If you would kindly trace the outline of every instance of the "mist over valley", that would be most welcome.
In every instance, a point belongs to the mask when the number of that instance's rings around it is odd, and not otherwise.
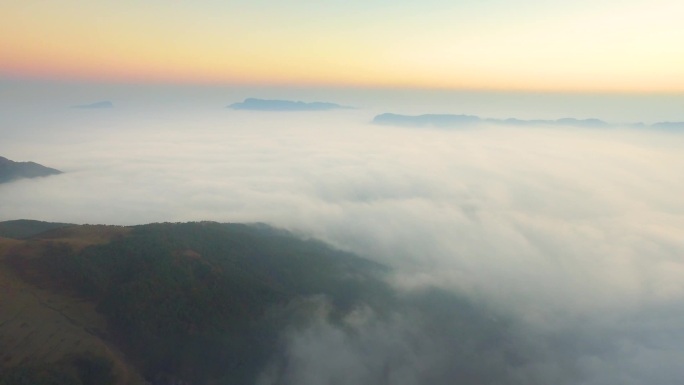
[[[0,385],[675,385],[684,379],[684,34],[682,0],[520,1],[214,1],[143,1],[63,0],[3,2],[0,18],[0,272]]]
[[[3,268],[23,287],[59,280],[59,296],[87,295],[110,326],[94,343],[122,349],[112,356],[140,374],[138,380],[272,384],[551,384],[673,384],[681,378],[684,355],[684,222],[683,135],[679,130],[629,126],[628,122],[679,122],[684,118],[674,106],[656,117],[652,110],[619,112],[620,97],[605,105],[605,114],[593,104],[553,102],[542,108],[532,96],[486,98],[481,95],[422,98],[388,99],[310,91],[291,95],[265,95],[272,100],[325,100],[361,108],[318,111],[265,112],[225,109],[228,102],[246,98],[196,92],[205,98],[154,99],[155,91],[125,99],[121,90],[104,95],[117,107],[98,109],[68,108],[98,98],[89,94],[69,95],[60,102],[30,103],[6,111],[0,119],[0,155],[12,159],[29,159],[65,172],[48,178],[18,179],[0,185],[0,221],[27,219],[80,225],[27,233],[25,227],[0,234]],[[440,113],[555,121],[529,125],[480,122],[474,129],[446,130],[372,124],[373,116],[389,111],[410,115]],[[609,130],[554,122],[567,117],[615,122]],[[71,245],[60,253],[29,246],[49,247],[49,241]],[[65,270],[40,270],[56,255]],[[145,287],[147,281],[160,283],[126,297],[121,290]],[[168,331],[177,345],[172,349],[160,343]],[[189,290],[173,278],[166,282],[164,274],[187,278]],[[260,320],[253,330],[241,329],[245,319]],[[79,282],[71,269],[96,280]],[[215,298],[208,282],[223,288]],[[91,225],[125,226],[116,231]],[[148,276],[115,272],[148,271]],[[30,263],[16,265],[23,254]]]

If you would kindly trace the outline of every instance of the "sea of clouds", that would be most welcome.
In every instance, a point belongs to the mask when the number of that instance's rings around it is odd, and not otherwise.
[[[390,283],[415,302],[428,301],[430,289],[453,294],[513,322],[507,331],[510,344],[487,357],[479,341],[461,362],[480,363],[496,374],[486,381],[472,373],[472,383],[506,383],[673,384],[684,375],[684,175],[684,133],[630,128],[525,127],[487,126],[453,129],[390,127],[369,124],[375,112],[363,109],[322,112],[271,112],[235,111],[219,108],[137,109],[21,111],[1,118],[0,155],[16,161],[31,160],[66,172],[58,176],[0,184],[0,220],[25,218],[59,222],[127,225],[167,221],[264,222],[325,241],[393,267]],[[467,372],[449,359],[459,339],[439,338],[458,327],[449,325],[449,312],[437,327],[414,307],[409,311],[380,319],[369,309],[358,309],[345,328],[320,318],[303,330],[293,330],[287,337],[286,364],[275,362],[260,379],[261,384],[296,384],[451,383],[455,377],[467,382]],[[432,314],[451,303],[445,299],[422,313]],[[505,350],[521,356],[516,360],[501,353]]]

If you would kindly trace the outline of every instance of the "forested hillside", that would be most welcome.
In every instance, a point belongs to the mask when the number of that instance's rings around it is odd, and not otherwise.
[[[82,226],[53,229],[23,241],[16,241],[4,251],[4,263],[24,280],[43,289],[90,303],[109,321],[107,330],[100,331],[103,341],[124,351],[129,362],[147,380],[161,383],[178,380],[203,383],[221,380],[225,383],[251,383],[261,369],[279,348],[278,332],[306,314],[306,306],[292,306],[295,300],[324,294],[341,315],[360,302],[381,304],[391,300],[390,292],[379,276],[385,271],[382,266],[350,254],[334,250],[319,242],[301,240],[288,233],[262,225],[203,223],[181,224],[156,224],[123,228],[99,226]],[[84,371],[103,370],[107,373],[81,375],[79,382],[94,383],[87,378],[114,378],[109,372],[113,364],[102,357],[72,357],[67,353],[48,366],[28,358],[4,377],[5,384],[17,383],[28,367],[33,372],[42,365],[40,380],[50,384],[49,376],[78,376],[80,366],[89,368]],[[103,242],[107,233],[112,241]],[[94,243],[84,247],[87,239]]]

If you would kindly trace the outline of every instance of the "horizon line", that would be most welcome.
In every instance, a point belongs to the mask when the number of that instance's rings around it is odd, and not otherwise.
[[[66,85],[73,84],[99,86],[150,86],[221,88],[227,87],[236,88],[261,88],[284,89],[292,88],[309,89],[327,89],[381,91],[400,91],[449,92],[530,94],[562,94],[569,95],[573,94],[610,95],[684,95],[684,89],[680,90],[655,89],[641,90],[630,88],[619,89],[609,88],[546,88],[532,87],[528,88],[518,87],[490,87],[421,85],[415,84],[368,83],[358,82],[351,83],[335,82],[302,82],[286,81],[270,82],[262,81],[252,82],[203,80],[195,79],[164,79],[106,78],[77,77],[27,76],[23,75],[0,73],[0,82]]]

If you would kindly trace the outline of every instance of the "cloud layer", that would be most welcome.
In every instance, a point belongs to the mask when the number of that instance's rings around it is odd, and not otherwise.
[[[539,367],[511,372],[507,361],[508,378],[534,384],[531,378],[589,384],[668,384],[683,373],[679,367],[684,351],[684,235],[684,154],[684,135],[635,129],[598,130],[561,127],[484,127],[455,131],[386,127],[369,124],[369,113],[362,110],[280,113],[223,110],[122,112],[115,109],[100,111],[64,110],[48,117],[10,119],[0,147],[0,155],[20,161],[32,160],[67,172],[62,175],[36,180],[23,180],[0,186],[0,220],[24,218],[77,223],[137,224],[150,222],[200,220],[266,222],[321,239],[395,267],[392,283],[407,295],[437,287],[516,319],[515,342],[538,355]],[[410,313],[381,319],[369,312],[356,314],[364,321],[345,328],[322,319],[288,336],[289,370],[273,365],[282,383],[318,383],[349,367],[357,368],[348,383],[372,383],[380,376],[396,376],[408,384],[425,382],[421,373],[445,371],[437,359],[412,360],[411,353],[426,358],[426,351],[443,348],[444,355],[456,353],[413,328],[423,323]],[[322,368],[317,349],[338,351],[342,360],[314,374],[308,367]],[[402,374],[399,363],[384,372],[371,359],[381,362],[411,362],[429,367]],[[265,373],[263,383],[274,383],[275,374]]]

